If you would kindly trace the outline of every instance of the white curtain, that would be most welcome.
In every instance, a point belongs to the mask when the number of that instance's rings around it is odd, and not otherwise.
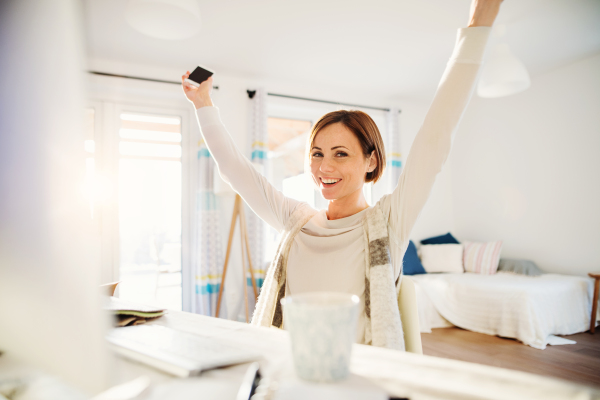
[[[258,89],[250,99],[250,109],[248,125],[248,151],[249,157],[255,167],[260,173],[265,174],[268,167],[267,157],[268,147],[268,133],[267,92],[263,89]],[[265,270],[269,263],[269,260],[265,260],[266,228],[265,224],[250,208],[246,206],[246,214],[251,257],[252,261],[254,277],[259,290],[262,285],[265,274]],[[250,309],[253,310],[254,306],[254,299],[251,279],[248,273],[246,279],[248,290]]]
[[[203,140],[201,138],[198,144],[196,168],[195,174],[196,178],[194,194],[194,217],[192,225],[192,236],[193,240],[192,253],[192,273],[193,287],[191,311],[195,313],[211,316],[215,316],[217,299],[221,281],[223,264],[223,254],[221,244],[219,209],[218,202],[214,192],[214,172],[216,165]],[[226,302],[222,298],[220,316],[226,316],[225,306]]]
[[[397,185],[400,176],[402,171],[403,164],[403,160],[401,152],[401,147],[399,123],[399,110],[396,108],[392,108],[385,114],[385,127],[381,127],[381,131],[386,151],[386,168],[384,174],[378,183],[372,186],[372,201],[374,205],[383,195],[391,193]]]
[[[212,316],[216,316],[216,307],[222,276],[224,257],[224,249],[221,242],[221,229],[229,229],[221,226],[219,203],[214,191],[216,164],[201,138],[198,144],[195,189],[195,215],[192,230],[193,237],[192,266],[194,284],[193,289],[192,312]],[[267,131],[267,96],[265,90],[259,89],[250,100],[250,110],[248,124],[248,156],[257,170],[264,174],[266,169],[268,132]],[[254,278],[259,289],[262,285],[268,261],[265,257],[265,238],[266,230],[265,223],[245,204],[246,220]],[[230,305],[232,313],[240,315],[230,317],[241,320],[245,318],[244,306],[238,303],[238,299],[243,300],[243,294]],[[251,279],[248,271],[245,281],[247,288],[250,316],[254,308],[254,299]],[[228,317],[227,303],[224,292],[221,302],[220,317]],[[242,270],[231,263],[237,258],[232,255],[228,269],[228,273],[238,274]],[[234,245],[232,252],[240,252],[240,247]],[[238,257],[248,266],[247,258]],[[237,223],[236,232],[241,228]]]
[[[400,138],[399,119],[399,110],[396,108],[391,108],[386,114],[386,133],[387,139],[386,148],[387,170],[388,170],[387,185],[390,192],[396,187],[402,170],[403,164],[402,159]]]

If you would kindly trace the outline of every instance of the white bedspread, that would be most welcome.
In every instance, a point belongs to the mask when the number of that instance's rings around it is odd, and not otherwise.
[[[483,275],[472,273],[462,274],[432,274],[412,276],[416,284],[419,307],[419,314],[422,331],[430,332],[430,328],[446,326],[444,319],[459,327],[476,332],[517,339],[534,348],[543,349],[555,339],[554,335],[567,335],[586,331],[589,327],[593,289],[593,281],[587,278],[567,275],[547,274],[535,277],[506,273],[500,273],[493,275]],[[431,308],[432,304],[443,319],[435,315]]]
[[[448,321],[438,312],[430,298],[419,284],[415,276],[411,276],[415,283],[415,290],[417,299],[419,323],[421,333],[432,333],[431,329],[436,328],[452,327],[454,325]]]

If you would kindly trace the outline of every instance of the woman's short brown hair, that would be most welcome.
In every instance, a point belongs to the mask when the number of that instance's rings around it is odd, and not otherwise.
[[[371,117],[367,114],[361,111],[353,110],[339,110],[324,115],[314,125],[311,132],[308,149],[312,149],[316,135],[324,128],[332,124],[341,123],[347,128],[356,136],[360,143],[365,157],[368,158],[373,151],[377,162],[377,166],[373,171],[366,174],[365,182],[377,182],[381,177],[386,165],[386,160],[384,144],[379,129]],[[310,158],[310,151],[308,156]]]

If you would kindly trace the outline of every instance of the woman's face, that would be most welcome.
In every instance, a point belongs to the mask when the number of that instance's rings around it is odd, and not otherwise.
[[[335,123],[323,128],[316,136],[310,150],[310,164],[313,180],[319,187],[324,198],[328,200],[338,200],[354,194],[362,189],[365,182],[366,174],[374,170],[376,166],[375,157],[366,158],[363,154],[362,148],[359,141],[353,133],[341,123]]]

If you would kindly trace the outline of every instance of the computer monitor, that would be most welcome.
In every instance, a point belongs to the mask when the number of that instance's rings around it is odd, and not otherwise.
[[[0,349],[4,355],[51,374],[86,393],[95,394],[107,387],[107,353],[104,340],[107,318],[102,314],[98,288],[100,273],[94,245],[95,239],[88,204],[81,193],[84,165],[82,120],[84,109],[82,31],[80,3],[75,0],[42,1],[34,0],[6,0],[0,2]]]

